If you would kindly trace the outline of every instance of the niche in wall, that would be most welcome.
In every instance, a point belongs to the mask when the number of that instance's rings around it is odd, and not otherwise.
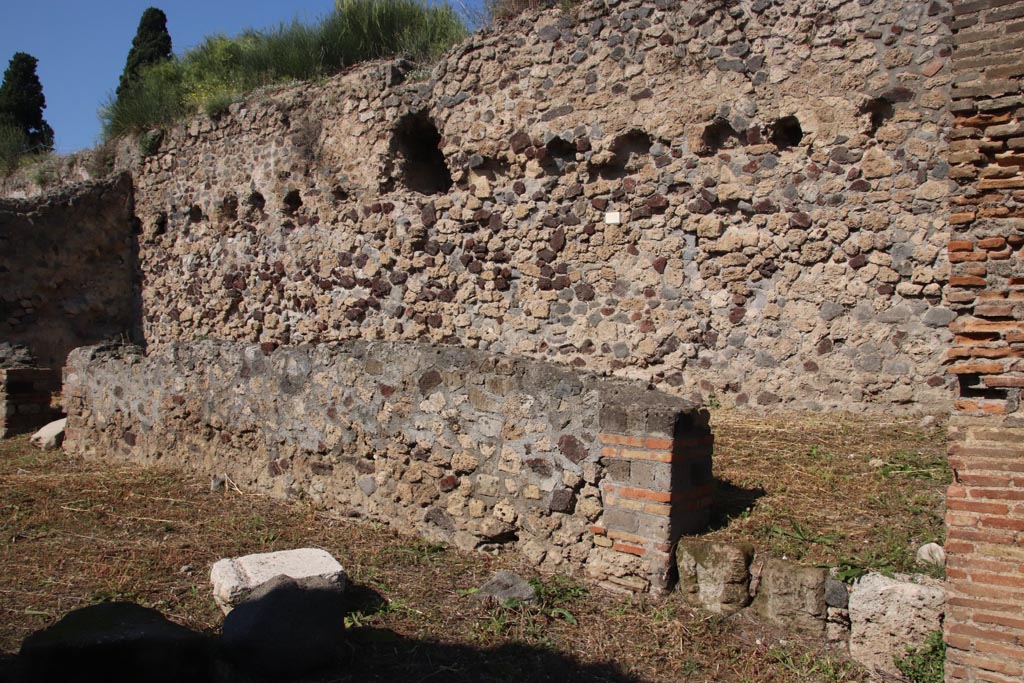
[[[396,158],[398,173],[397,181],[406,188],[417,193],[429,195],[446,193],[452,186],[453,182],[443,154],[440,149],[441,136],[436,126],[426,112],[420,111],[405,115],[398,122],[393,133],[391,148],[392,154]]]

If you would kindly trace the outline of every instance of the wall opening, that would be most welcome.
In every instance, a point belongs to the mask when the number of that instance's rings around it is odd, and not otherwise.
[[[798,119],[794,116],[787,116],[779,119],[770,125],[769,130],[769,139],[778,149],[783,150],[799,145],[803,137],[803,132]]]
[[[296,188],[287,192],[283,199],[283,208],[284,212],[290,215],[293,214],[301,208],[303,204],[300,193]]]
[[[441,136],[435,124],[426,113],[421,111],[404,116],[399,121],[395,129],[392,141],[392,151],[399,159],[399,180],[408,189],[421,194],[440,194],[448,192],[452,186],[452,178],[441,149]]]
[[[735,129],[723,118],[716,118],[704,128],[701,137],[701,141],[704,154],[713,154],[721,149],[736,146],[739,140],[739,135]]]
[[[596,170],[602,178],[611,180],[620,179],[631,173],[638,171],[650,153],[654,141],[645,131],[634,129],[621,134],[614,139],[609,149],[613,156],[609,162],[600,166]]]
[[[575,162],[576,156],[576,149],[575,144],[561,137],[557,136],[547,142],[544,148],[545,154],[542,160],[542,165],[548,173],[559,173],[563,172],[569,163]]]

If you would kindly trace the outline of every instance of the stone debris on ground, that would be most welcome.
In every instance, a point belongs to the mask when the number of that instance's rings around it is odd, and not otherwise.
[[[293,580],[298,587],[325,592],[344,593],[347,583],[347,577],[341,564],[326,551],[315,548],[303,548],[256,554],[220,560],[213,565],[210,576],[215,602],[226,615],[265,584],[283,575]]]
[[[900,574],[890,577],[877,573],[868,573],[853,584],[849,598],[849,612],[851,624],[849,650],[851,658],[870,670],[879,672],[883,675],[899,676],[893,658],[905,655],[907,647],[922,647],[932,632],[942,629],[945,608],[946,594],[941,582],[925,576]]]
[[[506,570],[499,570],[475,592],[474,596],[480,599],[492,599],[502,603],[512,600],[523,602],[532,602],[536,600],[536,591],[534,586],[514,573]]]
[[[43,450],[52,450],[60,447],[63,442],[67,423],[67,418],[63,418],[49,423],[32,435],[30,442],[35,446]]]
[[[940,567],[944,567],[946,563],[946,553],[944,547],[938,544],[933,542],[922,545],[916,552],[916,558],[919,563],[929,565]]]

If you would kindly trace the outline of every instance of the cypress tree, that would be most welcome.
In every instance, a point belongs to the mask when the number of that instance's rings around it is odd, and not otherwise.
[[[172,47],[171,38],[167,30],[167,18],[164,12],[157,8],[149,7],[143,13],[123,70],[116,93],[117,98],[138,79],[140,70],[146,66],[170,59],[172,55]]]
[[[52,151],[54,134],[52,129],[42,116],[46,105],[42,86],[36,73],[37,59],[27,53],[19,52],[14,54],[4,75],[0,90],[0,121],[14,127],[23,134],[28,146],[27,151]]]

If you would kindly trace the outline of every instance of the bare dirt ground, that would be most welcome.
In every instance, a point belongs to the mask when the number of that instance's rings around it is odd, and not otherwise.
[[[208,579],[209,566],[220,557],[306,546],[323,547],[341,560],[356,587],[347,619],[351,656],[346,664],[318,681],[719,681],[727,683],[851,682],[865,680],[862,672],[837,654],[788,638],[740,615],[726,620],[691,611],[675,596],[657,599],[608,593],[572,577],[537,576],[511,555],[468,554],[396,534],[377,522],[338,518],[300,503],[286,503],[248,492],[210,492],[208,482],[179,472],[70,460],[61,453],[40,453],[22,436],[0,444],[0,652],[16,652],[22,638],[73,609],[104,600],[131,600],[160,610],[173,621],[214,634],[222,619],[212,600]],[[900,570],[911,568],[917,545],[942,538],[943,495],[948,478],[941,425],[921,431],[912,419],[794,414],[761,418],[748,413],[719,410],[714,411],[719,498],[712,538],[749,540],[761,551],[811,564],[840,564],[852,575],[866,568]],[[543,599],[535,606],[486,604],[472,594],[499,567],[533,578]]]

